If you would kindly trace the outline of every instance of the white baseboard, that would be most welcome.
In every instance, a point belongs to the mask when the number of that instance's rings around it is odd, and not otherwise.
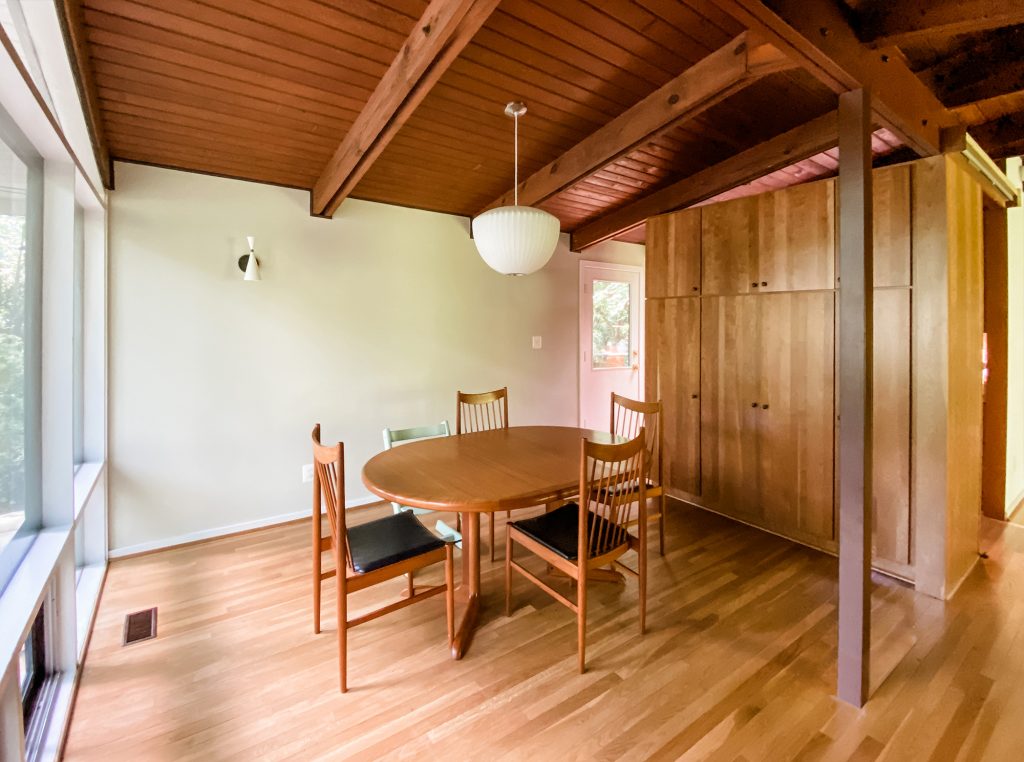
[[[108,559],[116,559],[152,551],[170,548],[202,540],[231,535],[247,531],[276,525],[308,517],[310,512],[306,510],[272,516],[245,522],[193,532],[177,536],[108,550]],[[349,509],[381,502],[381,498],[371,495],[346,501],[346,508]]]

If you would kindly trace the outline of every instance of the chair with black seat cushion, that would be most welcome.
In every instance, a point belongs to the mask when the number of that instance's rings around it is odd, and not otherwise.
[[[446,593],[447,637],[449,646],[454,638],[454,569],[452,544],[438,538],[421,524],[412,513],[402,511],[361,525],[348,527],[346,521],[344,486],[344,443],[328,446],[320,443],[320,424],[312,430],[314,469],[312,513],[313,611],[314,633],[320,633],[321,586],[325,579],[336,576],[337,616],[340,690],[347,692],[347,630],[358,625],[427,598]],[[410,575],[408,597],[349,619],[347,605],[348,594],[406,574]],[[411,572],[444,561],[445,583],[416,590],[413,586]],[[335,568],[324,572],[321,557],[324,551],[331,551]],[[326,508],[330,532],[326,537],[322,535],[321,505]]]
[[[504,428],[509,429],[507,387],[489,392],[472,393],[457,392],[456,427],[456,434],[465,434]],[[489,532],[490,560],[495,561],[495,528],[496,520],[494,512],[487,513],[490,519]],[[510,511],[506,511],[506,519],[510,518]]]
[[[622,444],[600,444],[582,439],[579,492],[581,500],[536,517],[509,522],[506,541],[505,585],[506,615],[511,615],[511,581],[513,569],[577,614],[578,634],[578,666],[581,673],[585,671],[585,638],[587,603],[587,580],[590,572],[604,566],[616,566],[639,578],[639,618],[641,635],[645,632],[647,550],[646,531],[639,531],[638,536],[629,532],[631,504],[638,501],[641,527],[646,527],[646,450],[645,430],[641,428],[636,438]],[[514,560],[513,553],[517,543],[576,582],[576,602],[562,594]],[[631,549],[638,553],[637,570],[630,568],[618,559]]]
[[[664,484],[663,443],[663,407],[661,401],[649,402],[636,401],[611,392],[611,415],[610,432],[626,439],[633,439],[641,429],[646,431],[647,441],[646,445],[647,453],[646,499],[658,498],[658,511],[648,511],[648,521],[658,523],[659,541],[659,553],[664,556],[665,548],[665,514],[666,502]]]

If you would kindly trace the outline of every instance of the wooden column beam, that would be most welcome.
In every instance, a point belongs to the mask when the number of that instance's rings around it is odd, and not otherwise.
[[[710,54],[571,148],[521,183],[518,195],[520,204],[534,205],[577,183],[631,151],[647,140],[686,119],[690,119],[764,76],[794,66],[774,46],[760,42],[745,32],[723,47]],[[514,192],[509,191],[479,211],[512,204]]]
[[[803,0],[773,0],[771,9],[760,0],[716,0],[716,4],[750,29],[764,34],[766,38],[836,93],[862,88],[872,89],[876,121],[893,132],[919,155],[927,156],[962,147],[963,133],[958,118],[941,103],[910,69],[904,57],[896,48],[874,51],[860,41],[835,2],[807,2]]]
[[[873,256],[871,113],[871,94],[865,89],[842,94],[839,100],[839,159],[838,202],[839,254],[839,592],[838,668],[837,695],[841,700],[858,707],[866,703],[870,693],[870,644],[872,515]]]
[[[497,7],[499,0],[431,0],[363,109],[324,168],[311,193],[311,213],[316,216],[330,217],[336,210],[433,87]]]
[[[643,223],[650,217],[692,205],[834,147],[839,139],[836,113],[830,113],[766,141],[637,200],[575,230],[571,237],[571,250],[576,251],[614,237]]]
[[[860,38],[874,47],[918,43],[930,38],[945,37],[972,32],[977,32],[1024,23],[1024,4],[1007,0],[932,0],[925,2],[918,0],[887,0],[873,4],[863,15],[859,25]]]
[[[108,189],[113,189],[113,171],[91,63],[84,34],[84,25],[80,0],[63,0],[57,3],[58,16],[64,40],[72,65],[72,70],[81,103],[95,158],[103,185]]]

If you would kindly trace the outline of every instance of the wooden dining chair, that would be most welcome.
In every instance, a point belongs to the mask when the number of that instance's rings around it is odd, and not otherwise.
[[[578,646],[578,664],[580,673],[585,672],[585,639],[587,604],[587,579],[590,572],[604,566],[615,565],[639,578],[639,621],[641,634],[645,633],[647,553],[646,531],[639,531],[637,536],[629,531],[631,506],[639,497],[640,527],[646,527],[646,463],[647,455],[645,433],[641,427],[637,437],[622,444],[599,444],[583,439],[581,443],[579,503],[571,503],[540,516],[509,522],[507,531],[505,569],[505,599],[506,617],[511,614],[511,573],[513,569],[577,614]],[[576,581],[576,602],[572,601],[515,561],[513,555],[517,543]],[[630,549],[638,552],[638,562],[636,571],[617,560]]]
[[[665,548],[665,513],[666,503],[663,464],[663,407],[661,401],[651,402],[641,402],[611,392],[611,418],[610,429],[612,433],[627,439],[635,438],[639,430],[645,430],[647,438],[646,446],[647,458],[646,499],[658,498],[658,508],[656,512],[648,511],[648,521],[658,522],[659,542],[659,553],[664,556]]]
[[[438,538],[421,524],[412,513],[404,511],[352,527],[346,524],[344,477],[344,443],[328,446],[320,443],[320,425],[316,424],[312,432],[314,471],[312,512],[313,606],[314,633],[320,633],[321,589],[324,579],[336,577],[336,594],[340,691],[347,692],[347,630],[351,628],[435,595],[446,593],[448,645],[454,640],[454,569],[452,544]],[[347,595],[409,573],[408,597],[350,619],[347,608]],[[412,581],[411,572],[444,561],[445,583],[416,590]],[[335,568],[325,571],[321,568],[323,551],[331,551]],[[326,537],[322,535],[321,505],[326,508],[330,532]]]
[[[489,392],[471,393],[457,392],[456,434],[470,433],[505,428],[509,428],[508,413],[508,398],[507,387]],[[490,519],[489,538],[491,562],[495,561],[495,527],[496,521],[494,511],[487,514]],[[506,519],[510,518],[510,511],[506,511]]]

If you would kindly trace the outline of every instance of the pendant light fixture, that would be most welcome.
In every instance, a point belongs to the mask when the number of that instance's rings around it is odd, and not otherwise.
[[[549,261],[557,245],[560,228],[559,220],[547,212],[537,208],[518,205],[518,118],[528,111],[522,102],[510,102],[505,109],[505,114],[514,119],[515,133],[514,205],[491,209],[476,217],[472,223],[473,236],[482,259],[495,271],[508,275],[525,275],[537,271]]]

